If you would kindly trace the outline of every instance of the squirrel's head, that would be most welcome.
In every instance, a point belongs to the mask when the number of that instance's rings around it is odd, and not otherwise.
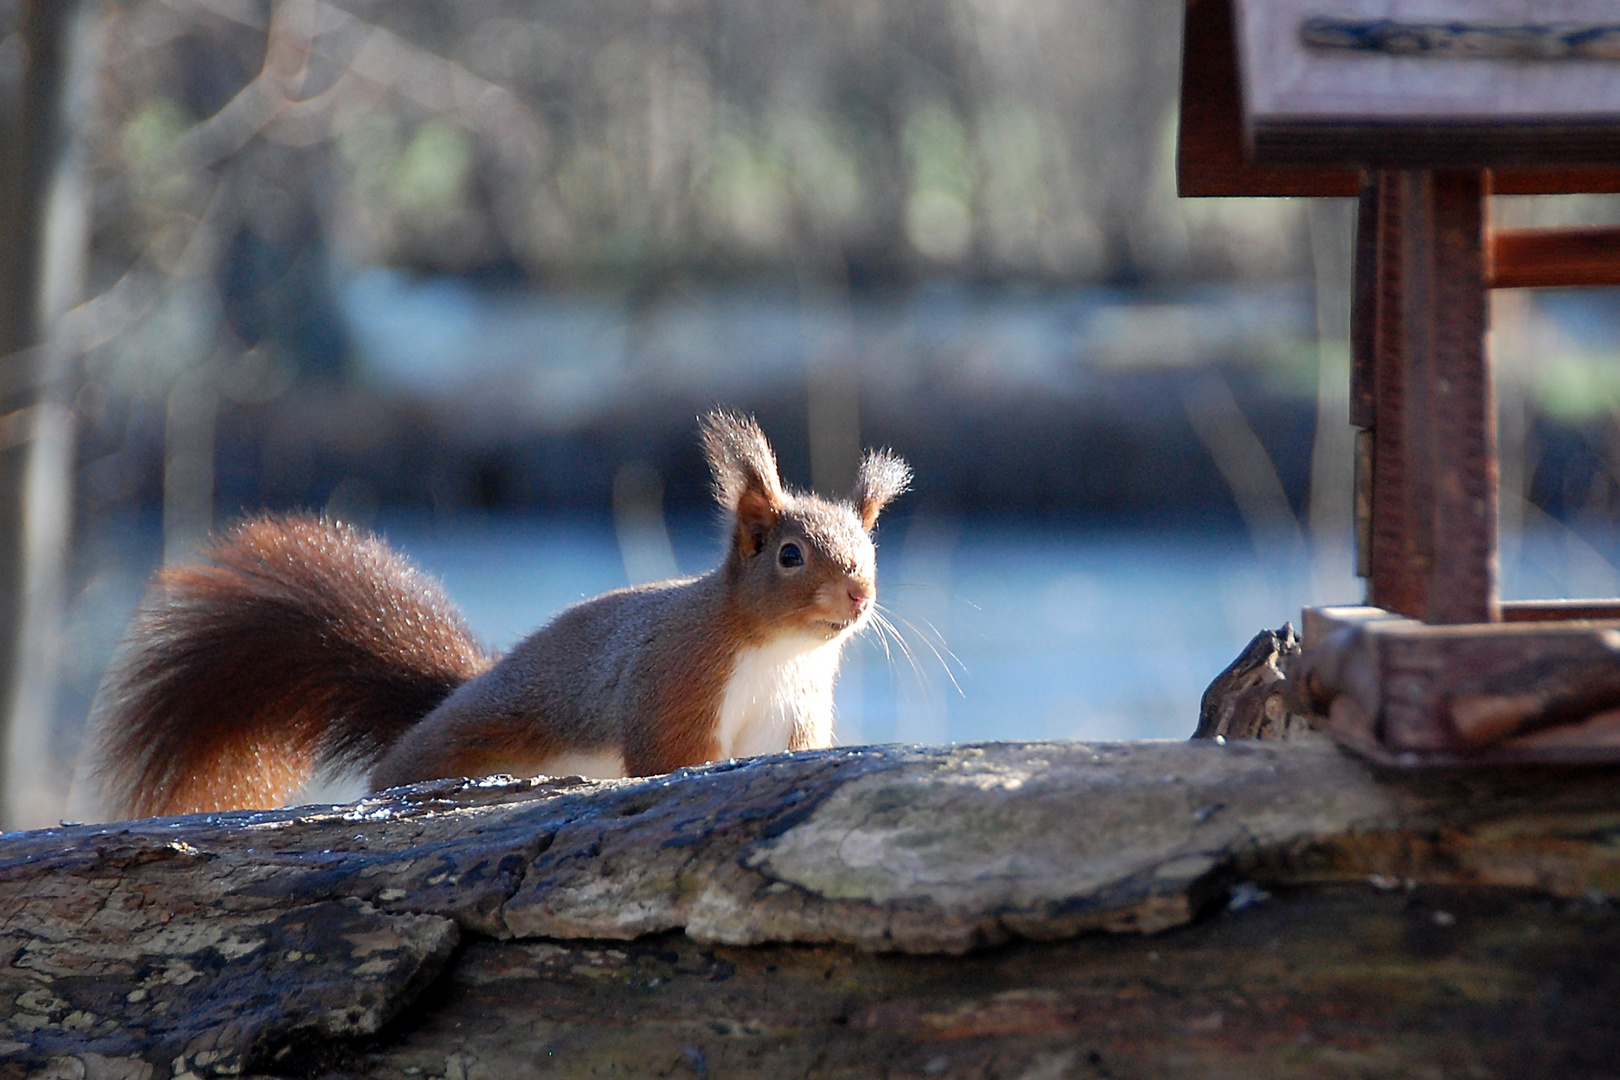
[[[755,419],[717,410],[702,419],[702,445],[714,475],[716,497],[728,518],[730,535],[729,572],[745,611],[758,618],[761,629],[797,630],[830,639],[854,631],[868,619],[876,597],[875,551],[870,534],[882,509],[908,486],[912,473],[903,460],[888,450],[868,451],[859,466],[852,500],[836,501],[785,489],[779,479],[775,455]]]

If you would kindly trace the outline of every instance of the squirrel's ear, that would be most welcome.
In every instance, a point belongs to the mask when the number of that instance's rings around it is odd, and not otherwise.
[[[714,477],[715,494],[722,507],[735,515],[739,542],[749,554],[753,554],[764,531],[774,526],[785,502],[773,451],[754,418],[717,410],[706,415],[701,422],[702,445]]]
[[[906,490],[912,478],[911,470],[904,460],[889,450],[867,451],[860,464],[854,488],[854,504],[864,528],[871,531],[882,509],[893,499]]]

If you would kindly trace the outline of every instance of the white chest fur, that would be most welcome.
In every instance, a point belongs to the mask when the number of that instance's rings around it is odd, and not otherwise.
[[[831,746],[832,692],[842,641],[790,635],[740,653],[720,706],[718,737],[721,758],[757,755],[785,751],[796,728],[808,734],[807,746]]]
[[[573,751],[561,753],[543,761],[535,771],[538,775],[557,776],[577,775],[589,779],[618,779],[627,775],[623,754],[614,748],[596,751]]]

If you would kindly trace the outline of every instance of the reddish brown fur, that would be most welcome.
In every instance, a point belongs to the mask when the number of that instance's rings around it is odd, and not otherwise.
[[[576,605],[524,640],[497,663],[479,649],[438,585],[374,538],[308,518],[250,520],[214,545],[204,565],[165,571],[133,626],[124,652],[105,682],[93,717],[104,777],[121,812],[139,814],[280,805],[314,772],[365,767],[375,788],[445,776],[542,772],[559,754],[617,753],[629,775],[649,775],[715,759],[723,749],[718,731],[723,701],[740,653],[788,635],[836,648],[864,616],[877,589],[870,529],[881,509],[910,479],[903,461],[884,451],[862,461],[853,505],[783,490],[769,444],[753,419],[717,412],[704,419],[702,433],[718,496],[731,516],[731,544],[723,564],[703,577],[622,589]],[[829,737],[836,652],[799,696],[786,745],[798,749]],[[802,560],[786,564],[778,557],[789,542],[802,549]]]
[[[507,714],[483,717],[478,725],[463,727],[436,749],[432,767],[421,772],[441,772],[450,776],[480,776],[502,773],[524,776],[541,774],[547,760],[567,748],[533,717]],[[423,779],[420,774],[411,779]]]
[[[456,686],[487,669],[493,661],[476,643],[438,584],[375,538],[310,518],[259,518],[239,525],[204,553],[206,564],[165,570],[138,614],[119,658],[105,680],[92,715],[102,775],[117,812],[135,815],[280,805],[318,769],[369,763]]]
[[[700,578],[621,590],[581,603],[521,643],[486,676],[459,689],[392,748],[371,774],[377,788],[445,774],[447,762],[534,763],[557,751],[619,751],[628,775],[649,775],[715,759],[720,750],[715,733],[721,702],[739,652],[789,630],[834,639],[856,616],[844,591],[876,595],[871,540],[864,530],[910,475],[890,454],[869,455],[861,469],[860,507],[783,490],[771,448],[754,420],[717,411],[704,418],[701,438],[715,476],[715,494],[731,515],[731,547],[722,566]],[[800,574],[785,575],[776,569],[775,552],[787,541],[800,543],[807,563]],[[793,745],[808,745],[808,732],[800,732]]]
[[[737,653],[748,644],[751,636],[748,620],[736,611],[719,621],[726,631],[693,641],[682,651],[668,650],[659,653],[657,684],[660,689],[654,709],[663,722],[634,731],[625,746],[626,771],[631,776],[656,775],[678,768],[717,759],[721,753],[715,737],[715,717]]]

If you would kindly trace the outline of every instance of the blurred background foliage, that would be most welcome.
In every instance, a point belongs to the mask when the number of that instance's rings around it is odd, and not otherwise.
[[[759,413],[791,482],[836,491],[849,482],[860,446],[888,442],[912,460],[919,480],[885,529],[921,638],[922,689],[877,693],[853,660],[840,699],[844,738],[1089,737],[1191,732],[1198,691],[1260,623],[1278,624],[1304,602],[1358,600],[1349,551],[1348,282],[1352,208],[1339,201],[1177,199],[1173,175],[1181,2],[1176,0],[78,0],[70,39],[81,105],[64,139],[81,162],[86,254],[77,304],[48,329],[71,362],[72,570],[63,589],[61,680],[26,762],[41,793],[11,820],[48,821],[61,806],[95,680],[142,580],[159,557],[182,558],[215,523],[266,507],[319,509],[415,540],[467,599],[483,582],[524,614],[488,616],[501,645],[552,610],[513,593],[510,552],[558,564],[556,603],[642,575],[709,566],[713,544],[685,540],[709,502],[693,418],[717,401]],[[1492,343],[1500,374],[1505,572],[1509,590],[1620,591],[1605,546],[1620,508],[1620,305],[1612,292],[1498,295]],[[1508,225],[1620,220],[1612,198],[1496,199],[1495,216]],[[442,543],[468,522],[578,522],[582,530],[548,547]],[[18,109],[29,58],[25,0],[0,0],[0,102]],[[1525,529],[1558,538],[1537,576],[1515,569]],[[617,581],[580,570],[605,542]]]
[[[1178,3],[874,2],[347,3],[154,0],[102,9],[99,107],[89,129],[95,196],[90,292],[140,297],[109,344],[86,359],[87,500],[114,507],[158,499],[157,442],[217,446],[216,505],[320,505],[339,483],[385,505],[532,506],[579,504],[606,491],[617,457],[660,456],[682,506],[702,498],[688,433],[691,413],[709,400],[748,398],[790,447],[804,441],[806,385],[821,374],[827,411],[868,409],[863,427],[891,440],[937,432],[911,449],[944,498],[993,511],[1160,510],[1151,444],[1162,436],[1121,415],[1097,431],[1070,433],[1074,397],[1109,393],[1080,366],[1154,372],[1214,359],[1271,367],[1265,389],[1314,389],[1314,326],[1296,293],[1139,304],[1160,284],[1294,281],[1310,267],[1301,205],[1175,199],[1172,170],[1179,13]],[[961,467],[960,439],[978,428],[1024,471],[1020,485]],[[1086,479],[1067,466],[1090,451],[1123,461],[1126,474]],[[836,461],[818,478],[836,487],[852,461]],[[989,423],[945,423],[951,413],[992,416]],[[597,461],[577,475],[556,457]],[[180,394],[162,420],[153,403]]]
[[[1287,264],[1289,243],[1274,213],[1189,213],[1175,202],[1167,173],[1179,34],[1175,0],[1144,4],[1000,2],[905,5],[867,1],[780,5],[749,0],[522,4],[476,1],[465,3],[125,4],[109,28],[103,164],[128,178],[117,221],[97,231],[125,254],[173,260],[189,223],[202,217],[216,179],[243,183],[249,213],[227,223],[278,249],[301,227],[318,226],[346,263],[405,265],[421,271],[508,274],[550,284],[769,273],[892,284],[946,267],[980,277],[1097,280],[1230,269],[1236,236],[1262,240],[1261,272]]]

